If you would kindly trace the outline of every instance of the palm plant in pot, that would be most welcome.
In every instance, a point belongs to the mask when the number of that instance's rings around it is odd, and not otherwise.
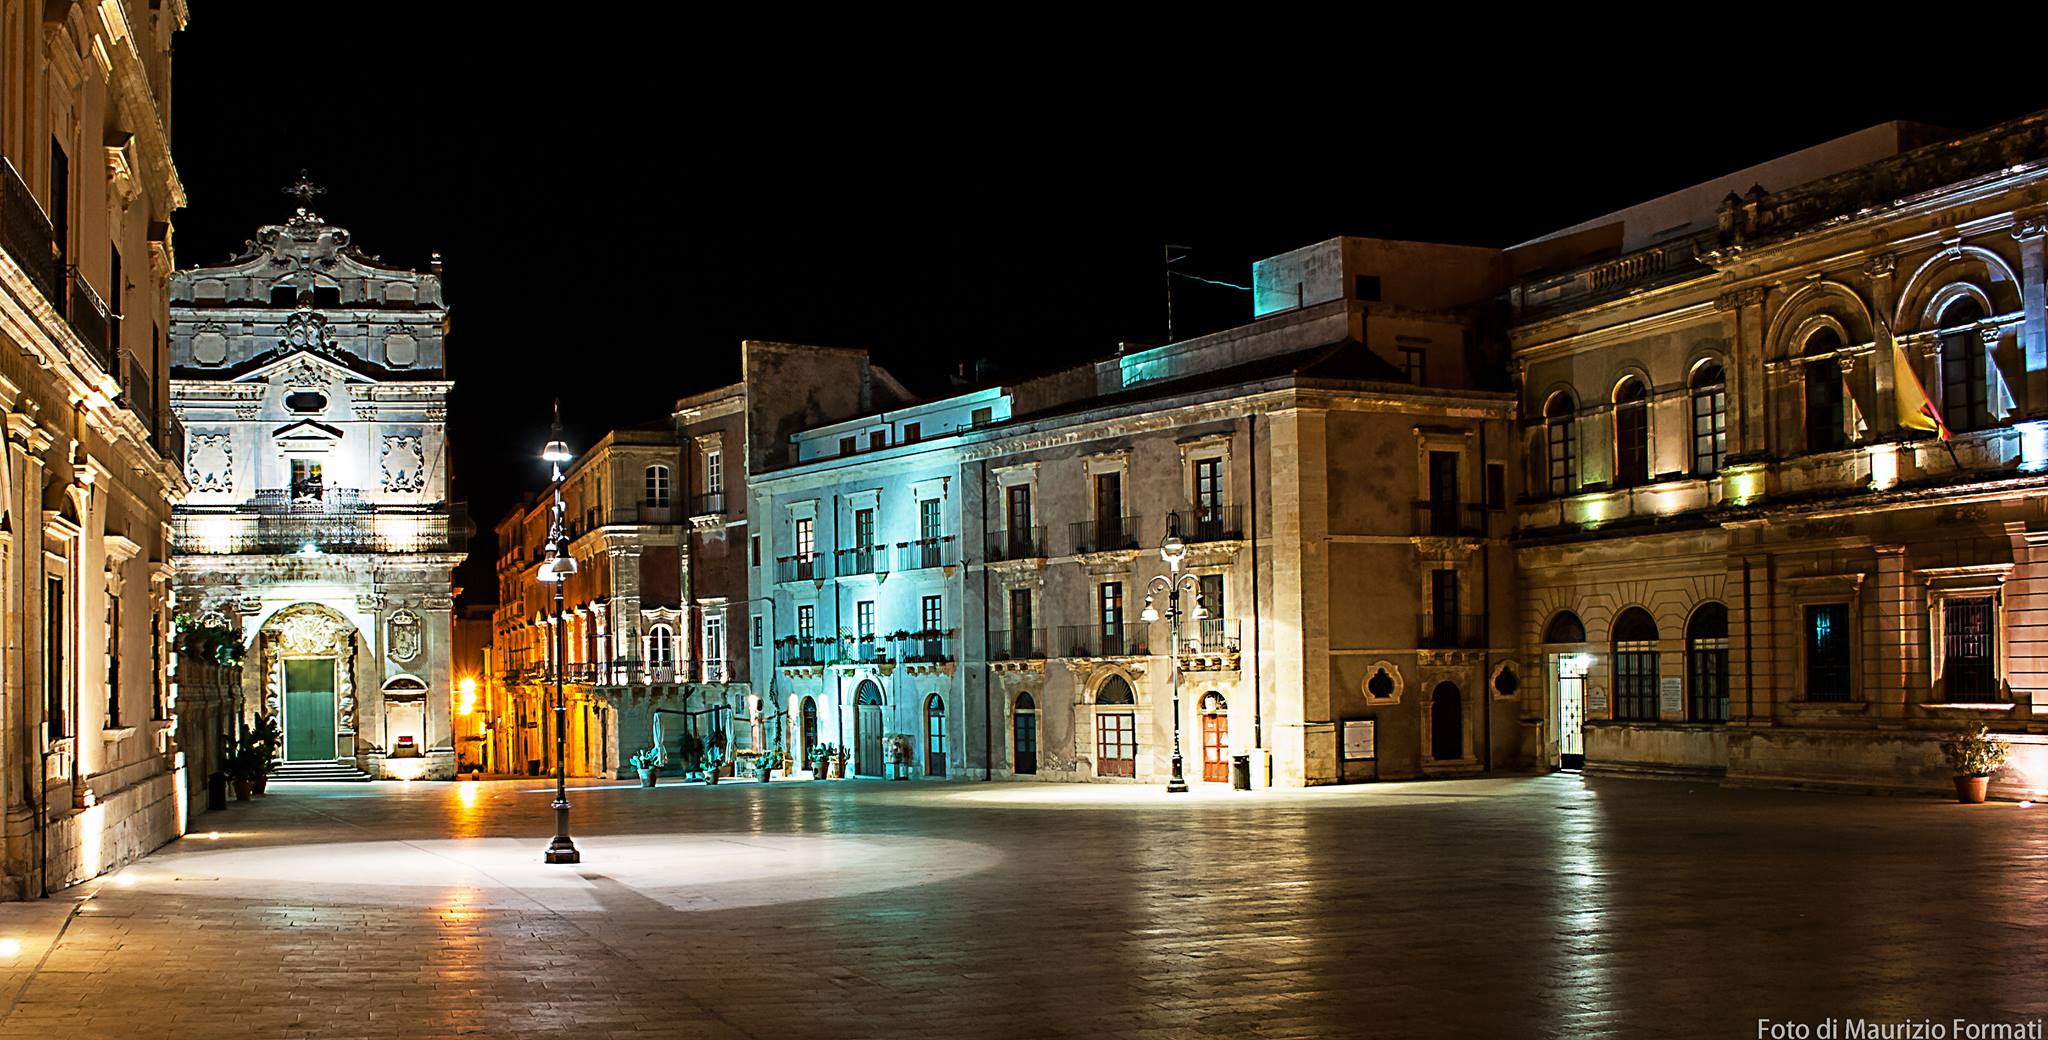
[[[258,714],[248,730],[247,741],[259,761],[252,780],[254,793],[260,797],[266,793],[268,773],[275,767],[277,754],[282,741],[281,731],[275,716],[267,714]]]
[[[647,748],[631,756],[629,762],[636,770],[643,788],[652,788],[657,786],[659,770],[662,756],[659,748]]]
[[[1942,743],[1942,749],[1953,771],[1958,801],[1963,804],[1981,804],[1986,800],[1990,775],[2006,760],[2009,750],[2008,743],[1989,735],[1988,726],[1980,723],[1974,729]]]

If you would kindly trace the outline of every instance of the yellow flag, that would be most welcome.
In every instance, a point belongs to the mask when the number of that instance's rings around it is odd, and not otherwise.
[[[1894,370],[1894,385],[1899,425],[1903,428],[1937,433],[1942,441],[1949,439],[1950,433],[1900,344],[1894,340],[1892,347]]]

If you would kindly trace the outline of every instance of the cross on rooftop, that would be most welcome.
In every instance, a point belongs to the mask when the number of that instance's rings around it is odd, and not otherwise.
[[[310,205],[314,197],[326,194],[326,189],[311,182],[308,171],[302,169],[296,182],[283,189],[283,193],[296,197],[302,210]]]

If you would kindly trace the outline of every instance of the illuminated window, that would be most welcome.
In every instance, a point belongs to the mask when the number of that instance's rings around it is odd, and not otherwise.
[[[1657,649],[1658,629],[1649,613],[1640,607],[1631,607],[1616,619],[1613,631],[1614,699],[1614,717],[1621,720],[1654,721],[1658,719],[1659,654]]]
[[[1951,702],[1995,701],[1999,699],[2000,687],[1996,670],[1996,612],[1994,599],[1988,595],[1944,599],[1942,613],[1942,673],[1944,696]]]
[[[1973,297],[1963,297],[1950,304],[1939,317],[1943,417],[1952,432],[1982,429],[1993,424],[1988,404],[1988,361],[1986,347],[1977,325],[1985,317],[1983,307]]]
[[[1576,403],[1568,393],[1559,392],[1551,395],[1545,403],[1544,414],[1546,453],[1546,480],[1549,493],[1554,496],[1567,495],[1576,489],[1578,441],[1576,425]]]
[[[1615,392],[1615,446],[1616,458],[1615,481],[1618,486],[1629,486],[1647,482],[1649,475],[1649,442],[1647,393],[1642,381],[1632,378],[1623,381]]]
[[[323,498],[323,486],[320,462],[295,458],[290,460],[290,499],[295,502],[317,502]]]
[[[650,627],[648,635],[648,661],[650,668],[660,670],[674,668],[674,638],[672,628],[666,624],[656,624]]]
[[[1811,452],[1839,450],[1847,444],[1844,382],[1839,360],[1832,355],[1843,346],[1839,336],[1832,328],[1821,328],[1809,336],[1802,353],[1806,355],[1825,355],[1803,364],[1804,384],[1806,448]]]
[[[722,450],[713,450],[705,453],[703,457],[703,464],[707,494],[720,494],[723,490]]]
[[[1687,626],[1687,668],[1690,721],[1715,723],[1727,721],[1729,709],[1729,652],[1726,605],[1710,601],[1697,608]]]
[[[723,682],[725,678],[725,642],[722,617],[712,616],[704,619],[703,631],[704,682]]]
[[[1699,476],[1711,476],[1725,465],[1727,433],[1727,402],[1725,373],[1720,365],[1712,362],[1702,365],[1694,371],[1691,392],[1692,440],[1693,473]]]

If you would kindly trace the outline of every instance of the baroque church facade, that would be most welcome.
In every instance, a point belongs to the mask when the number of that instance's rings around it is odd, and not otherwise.
[[[175,593],[180,610],[204,624],[234,628],[249,647],[242,692],[245,717],[271,715],[285,734],[280,754],[289,772],[402,779],[452,777],[455,765],[450,716],[452,570],[462,559],[463,522],[449,501],[446,445],[445,311],[438,270],[422,273],[385,266],[354,248],[348,230],[325,223],[304,206],[318,190],[301,183],[297,212],[284,224],[264,227],[241,255],[222,265],[180,271],[171,278],[171,405],[189,431],[184,467],[192,491],[174,513]]]

